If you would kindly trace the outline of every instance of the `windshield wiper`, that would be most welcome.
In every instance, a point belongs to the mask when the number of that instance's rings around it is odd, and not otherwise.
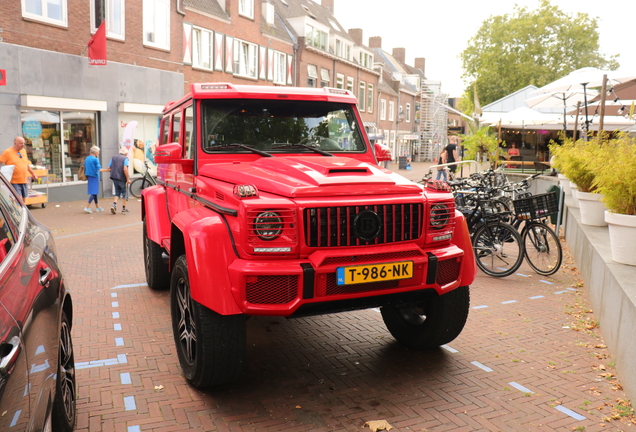
[[[236,143],[232,143],[230,144],[216,145],[211,147],[210,150],[222,148],[232,148],[237,147],[242,148],[264,157],[274,157],[274,155],[270,154],[270,153],[253,148],[243,144]]]
[[[328,156],[333,157],[334,155],[328,152],[319,149],[314,147],[303,144],[286,144],[284,145],[280,145],[272,146],[271,149],[291,148],[295,148],[299,147],[308,149],[313,151],[324,156]]]

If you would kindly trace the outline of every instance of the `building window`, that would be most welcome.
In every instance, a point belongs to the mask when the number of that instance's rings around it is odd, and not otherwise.
[[[317,71],[317,67],[314,65],[307,65],[308,74],[307,85],[309,87],[316,87],[317,77],[318,79]]]
[[[381,99],[380,102],[380,120],[386,120],[386,101],[385,99]]]
[[[92,30],[94,33],[104,20],[106,20],[107,37],[123,40],[125,39],[125,0],[94,0],[91,2],[92,24]]]
[[[170,0],[143,0],[143,35],[144,45],[150,46],[163,49],[170,49]]]
[[[253,78],[257,78],[257,59],[258,49],[257,45],[236,39],[234,39],[234,74],[237,75]]]
[[[354,78],[352,77],[347,77],[347,90],[348,90],[353,93],[354,93]]]
[[[67,26],[67,0],[22,0],[22,16],[58,25]]]
[[[366,105],[365,106],[366,90],[366,83],[361,81],[359,85],[358,99],[358,103],[360,111],[365,111]]]
[[[207,69],[212,69],[212,32],[198,28],[194,28],[192,34],[192,66]]]
[[[373,110],[374,100],[374,96],[373,91],[374,87],[373,84],[368,84],[367,87],[367,101],[366,99],[367,105],[367,112],[371,113]]]
[[[373,56],[361,51],[360,54],[359,62],[361,66],[368,68],[372,68],[373,62]]]
[[[406,122],[410,122],[411,116],[411,106],[410,104],[406,104]]]
[[[280,52],[274,51],[274,82],[278,84],[286,84],[286,54]]]
[[[328,41],[327,33],[308,24],[306,26],[306,44],[322,50],[327,50],[327,39]]]
[[[390,121],[394,121],[395,117],[395,104],[393,101],[389,101],[389,116],[388,120]]]
[[[321,87],[327,87],[329,86],[330,78],[329,70],[325,69],[321,69]]]
[[[343,89],[344,89],[344,76],[340,74],[337,74],[336,83],[336,88]]]
[[[252,19],[254,18],[254,0],[239,0],[239,14],[245,17]]]

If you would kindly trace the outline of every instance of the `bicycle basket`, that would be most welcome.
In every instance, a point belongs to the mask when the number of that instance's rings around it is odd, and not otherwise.
[[[558,199],[556,191],[551,193],[548,193],[533,195],[529,197],[517,199],[513,201],[515,213],[517,219],[540,219],[558,213]]]

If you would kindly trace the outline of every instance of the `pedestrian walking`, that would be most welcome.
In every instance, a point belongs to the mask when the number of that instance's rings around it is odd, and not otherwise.
[[[447,167],[443,166],[437,168],[437,173],[436,180],[441,180],[442,176],[445,182],[448,182]],[[445,164],[447,159],[447,153],[445,149],[440,155],[437,162],[438,165]]]
[[[24,138],[16,135],[13,146],[3,151],[0,157],[0,161],[4,165],[13,166],[13,173],[10,182],[16,191],[25,199],[28,197],[28,189],[27,180],[29,176],[34,180],[37,180],[37,176],[33,171],[25,149],[24,150],[25,142]]]
[[[98,205],[98,199],[100,175],[101,165],[98,158],[100,152],[100,148],[96,146],[90,147],[90,153],[84,162],[85,173],[88,183],[87,191],[89,196],[87,207],[83,208],[85,212],[90,213],[94,212],[90,209],[91,202],[95,202],[95,212],[102,212],[104,209]]]
[[[112,214],[117,214],[117,202],[120,197],[122,201],[122,215],[128,214],[129,212],[126,208],[128,197],[128,184],[131,183],[129,175],[129,160],[127,156],[129,151],[126,147],[121,147],[118,154],[114,155],[111,159],[107,168],[103,168],[101,171],[110,172],[110,177],[114,184],[115,188],[115,194],[114,201],[110,210]]]

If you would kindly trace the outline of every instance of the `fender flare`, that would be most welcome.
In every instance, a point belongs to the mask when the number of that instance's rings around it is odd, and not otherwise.
[[[477,266],[476,264],[470,235],[465,218],[460,211],[456,210],[455,213],[455,231],[451,242],[464,251],[464,257],[462,260],[460,275],[460,286],[466,286],[471,285],[475,280],[477,273]]]
[[[204,207],[195,207],[175,215],[173,221],[171,243],[171,263],[178,259],[178,255],[185,253],[188,266],[190,289],[192,299],[204,306],[222,315],[240,314],[241,310],[234,299],[228,268],[237,257],[232,242],[231,234],[223,216]]]
[[[166,193],[165,188],[158,186],[151,186],[143,191],[142,197],[141,216],[142,221],[146,220],[146,226],[148,238],[158,244],[165,248],[163,241],[170,238],[171,225],[168,216]],[[146,219],[146,214],[151,213],[154,217]]]

